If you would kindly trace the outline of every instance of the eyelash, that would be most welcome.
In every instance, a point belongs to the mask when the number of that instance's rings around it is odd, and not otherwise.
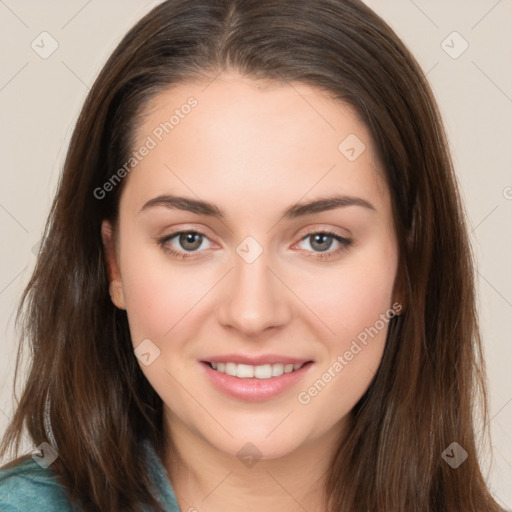
[[[342,252],[347,250],[352,244],[352,240],[341,236],[334,232],[323,229],[318,229],[307,233],[307,234],[300,239],[300,243],[316,234],[321,234],[329,236],[333,238],[341,244],[339,248],[333,251],[327,252],[314,252],[314,255],[307,256],[320,260],[327,261],[338,255]],[[206,234],[197,230],[190,230],[188,231],[179,231],[164,237],[157,240],[158,244],[162,249],[165,252],[175,258],[182,260],[196,257],[196,252],[189,253],[177,251],[171,248],[166,244],[171,240],[182,234],[196,234],[208,238]]]

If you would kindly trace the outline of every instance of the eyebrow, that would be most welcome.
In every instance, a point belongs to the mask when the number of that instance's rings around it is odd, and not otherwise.
[[[281,216],[281,220],[289,220],[338,208],[353,206],[360,206],[375,211],[377,209],[368,201],[358,197],[342,195],[335,195],[317,199],[307,202],[293,204],[284,211]],[[212,203],[206,201],[189,198],[181,196],[169,195],[160,195],[146,202],[141,209],[139,213],[154,207],[160,206],[187,211],[200,215],[208,216],[224,220],[226,217],[225,213],[219,207]]]

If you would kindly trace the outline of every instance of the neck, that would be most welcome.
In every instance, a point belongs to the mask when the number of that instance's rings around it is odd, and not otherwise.
[[[178,502],[180,509],[189,512],[238,512],[242,510],[246,512],[303,512],[307,510],[326,511],[324,485],[332,455],[336,450],[340,437],[340,426],[326,435],[298,448],[285,456],[274,458],[243,457],[234,456],[219,450],[196,432],[193,432],[175,416],[167,411],[166,430],[167,447],[164,462]],[[251,454],[251,449],[246,447],[247,453]]]

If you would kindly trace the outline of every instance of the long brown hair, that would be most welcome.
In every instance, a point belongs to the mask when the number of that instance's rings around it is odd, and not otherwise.
[[[2,454],[11,446],[17,454],[24,427],[35,445],[53,440],[60,455],[52,466],[72,498],[85,510],[134,511],[144,502],[160,510],[150,492],[150,483],[141,464],[140,439],[147,438],[163,454],[162,401],[143,376],[133,352],[126,314],[112,305],[100,231],[102,219],[116,220],[122,183],[100,199],[97,192],[129,158],[139,117],[152,96],[182,81],[214,77],[224,70],[234,70],[250,78],[271,80],[283,84],[296,81],[312,85],[353,106],[372,134],[389,186],[400,255],[396,286],[403,290],[407,310],[391,320],[383,359],[372,384],[353,410],[349,434],[333,455],[325,487],[330,512],[348,511],[425,512],[495,511],[499,508],[488,491],[479,467],[473,413],[480,412],[484,425],[487,411],[483,362],[475,308],[473,263],[460,199],[443,128],[431,90],[418,64],[388,25],[359,0],[167,0],[153,9],[128,32],[106,63],[86,99],[71,140],[59,187],[50,213],[35,271],[22,297],[18,319],[34,360],[16,412],[2,442]],[[455,440],[469,456],[456,470],[440,454]]]

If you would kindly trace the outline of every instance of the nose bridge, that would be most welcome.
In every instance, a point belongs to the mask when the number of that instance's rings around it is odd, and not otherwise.
[[[255,334],[269,327],[282,325],[288,319],[288,312],[287,297],[285,288],[268,268],[270,263],[267,251],[252,237],[248,237],[237,246],[233,261],[234,267],[230,277],[228,289],[222,304],[219,309],[220,321],[225,325],[230,325],[247,334]]]

